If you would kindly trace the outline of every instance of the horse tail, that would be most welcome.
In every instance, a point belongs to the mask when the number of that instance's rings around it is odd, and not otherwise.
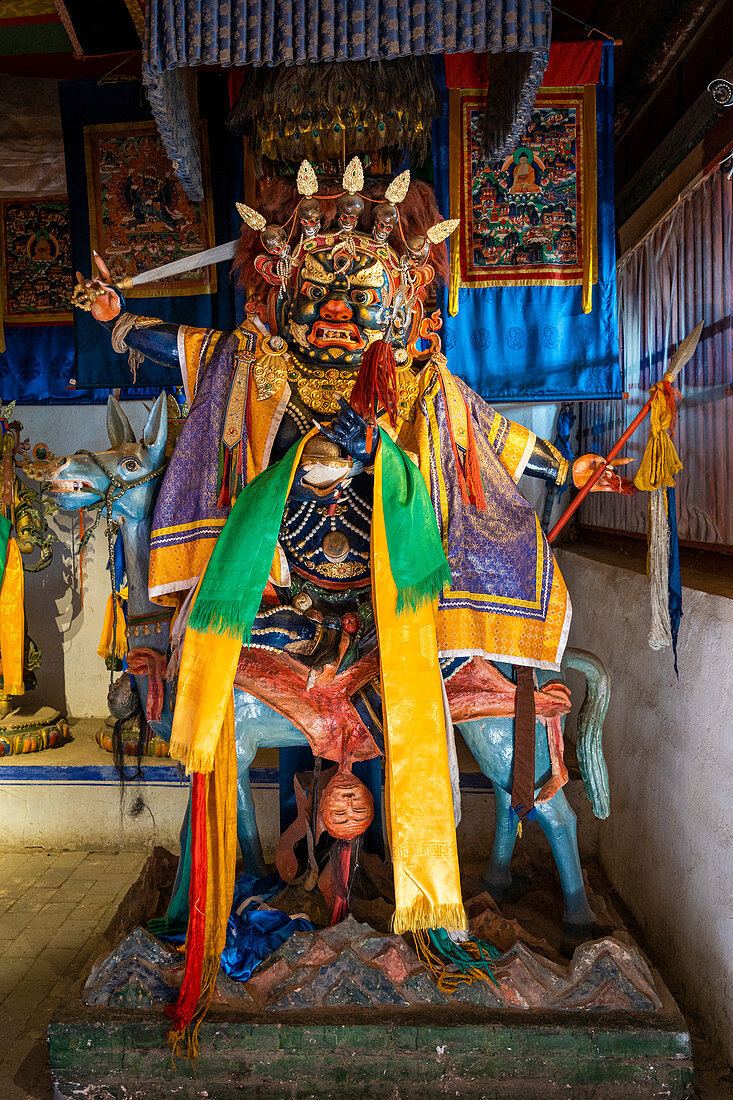
[[[586,681],[586,694],[578,716],[577,729],[577,756],[585,789],[595,816],[601,819],[608,818],[610,811],[610,796],[608,774],[602,746],[602,731],[610,699],[610,677],[605,667],[598,657],[587,651],[568,648],[562,662],[563,671],[569,668],[582,672]]]

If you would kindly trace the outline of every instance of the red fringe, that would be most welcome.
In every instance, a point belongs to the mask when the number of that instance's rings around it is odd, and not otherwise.
[[[396,362],[392,346],[381,339],[373,342],[366,350],[350,399],[351,406],[365,420],[375,422],[379,406],[385,409],[392,427],[396,426],[398,410],[398,395],[396,377]]]
[[[207,778],[203,773],[193,772],[191,803],[191,878],[189,896],[189,919],[186,940],[186,964],[183,982],[177,1001],[173,1005],[166,1007],[165,1012],[172,1020],[171,1032],[180,1032],[190,1023],[200,997],[203,965],[203,953],[205,933],[208,865],[207,832]]]

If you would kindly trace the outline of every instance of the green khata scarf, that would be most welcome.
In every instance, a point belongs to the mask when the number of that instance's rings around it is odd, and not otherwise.
[[[237,499],[209,560],[190,619],[190,627],[199,632],[227,633],[249,645],[252,625],[259,608],[274,556],[286,501],[305,440],[301,439],[289,450],[282,460],[268,467],[247,485]],[[397,612],[417,606],[436,597],[450,580],[450,573],[429,494],[420,471],[384,431],[380,429],[382,452],[382,494],[390,567],[398,591]]]

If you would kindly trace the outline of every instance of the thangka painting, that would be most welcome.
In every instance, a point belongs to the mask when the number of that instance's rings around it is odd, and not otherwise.
[[[543,88],[538,94],[526,132],[510,155],[497,160],[485,159],[482,150],[486,90],[461,90],[452,93],[451,138],[459,145],[460,156],[450,160],[460,162],[459,191],[452,205],[460,207],[460,283],[466,287],[554,285],[587,285],[595,281],[596,195],[595,124],[595,89],[591,86],[573,88]]]
[[[202,122],[201,142],[205,193],[209,198],[202,203],[191,202],[183,192],[153,121],[84,127],[91,245],[105,260],[113,276],[132,276],[214,247],[205,126]],[[216,268],[210,266],[174,275],[127,291],[127,297],[171,297],[216,293]]]
[[[74,283],[70,249],[68,203],[65,198],[19,199],[0,202],[0,225],[2,256],[2,311],[4,322],[31,325],[71,323],[70,299]]]

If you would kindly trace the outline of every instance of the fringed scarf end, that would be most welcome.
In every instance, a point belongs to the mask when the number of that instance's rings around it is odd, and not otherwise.
[[[193,1062],[198,1059],[200,1052],[200,1028],[214,993],[220,964],[219,958],[204,960],[201,982],[201,993],[191,1018],[187,1023],[174,1016],[174,1022],[167,1035],[167,1042],[171,1050],[171,1058],[184,1057]]]
[[[451,578],[450,568],[447,561],[417,583],[398,589],[396,611],[398,615],[407,611],[415,611],[423,604],[438,598],[445,586],[450,584]]]
[[[467,916],[462,902],[448,903],[433,905],[424,897],[420,897],[412,905],[396,909],[391,922],[392,931],[398,934],[422,930],[443,929],[449,932],[464,931],[468,928]]]
[[[198,597],[189,619],[189,626],[200,633],[224,634],[241,641],[244,646],[251,642],[252,619],[242,601],[232,600],[202,599]]]

